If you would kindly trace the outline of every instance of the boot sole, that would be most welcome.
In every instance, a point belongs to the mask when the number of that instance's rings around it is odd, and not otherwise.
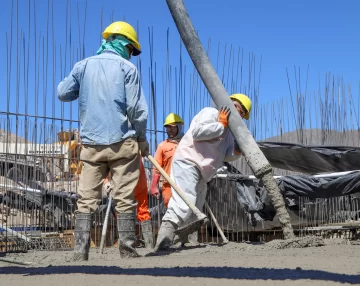
[[[74,253],[73,258],[74,261],[87,261],[89,258],[89,254],[87,253]]]
[[[120,253],[120,257],[123,258],[135,258],[140,257],[140,256],[135,249],[129,247],[124,245],[122,245],[119,249]]]

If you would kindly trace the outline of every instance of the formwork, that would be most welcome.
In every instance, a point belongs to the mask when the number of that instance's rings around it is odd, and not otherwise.
[[[41,197],[38,205],[34,204],[33,189],[15,190],[15,187],[2,192],[3,199],[2,208],[0,242],[1,251],[8,252],[34,250],[65,250],[72,249],[74,245],[73,230],[76,199],[76,187],[73,193],[62,192],[60,197],[57,193],[47,190],[36,196]],[[240,242],[248,241],[257,242],[263,242],[282,238],[282,231],[276,216],[271,220],[261,219],[254,213],[248,212],[238,199],[238,189],[235,180],[226,178],[215,178],[209,183],[206,201],[228,240]],[[355,195],[326,199],[312,199],[304,197],[298,197],[299,206],[296,210],[289,208],[290,218],[296,234],[302,236],[313,234],[325,237],[337,237],[347,239],[357,239],[359,235],[360,222],[359,217],[359,196]],[[91,247],[99,247],[106,207],[108,201],[105,195],[95,215],[91,236]],[[155,239],[162,216],[166,210],[162,202],[149,196],[149,203]],[[210,219],[209,223],[199,231],[199,242],[206,243],[210,242],[223,243],[214,222]],[[105,247],[117,247],[116,217],[111,211],[106,234]],[[139,223],[137,225],[138,247],[143,247],[141,236],[141,229]],[[205,208],[203,211],[210,217]]]

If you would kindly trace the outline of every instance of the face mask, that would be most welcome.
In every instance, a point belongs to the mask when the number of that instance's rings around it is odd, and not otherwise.
[[[126,45],[132,44],[128,39],[120,35],[119,34],[116,38],[111,41],[102,40],[102,43],[100,47],[97,52],[97,54],[101,54],[104,50],[111,50],[115,52],[125,59],[129,60],[131,55],[127,52]],[[110,38],[113,36],[111,35],[108,37]]]

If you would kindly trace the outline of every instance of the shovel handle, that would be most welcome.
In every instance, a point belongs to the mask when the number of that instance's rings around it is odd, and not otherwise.
[[[108,222],[109,215],[112,203],[112,197],[110,193],[108,200],[107,209],[106,207],[106,212],[104,220],[104,224],[103,225],[101,238],[100,245],[100,252],[102,255],[106,238]]]
[[[223,243],[227,243],[229,242],[225,236],[212,211],[210,207],[207,202],[205,202],[205,206],[211,217],[223,241]]]
[[[164,170],[151,155],[146,156],[149,160],[161,174],[167,181],[182,199],[188,206],[196,216],[198,220],[204,219],[206,216],[202,213],[200,211],[197,207],[188,200],[183,192],[175,183],[170,177]]]

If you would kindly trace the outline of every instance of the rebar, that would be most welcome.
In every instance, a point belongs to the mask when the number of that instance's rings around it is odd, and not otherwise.
[[[76,162],[80,158],[57,153],[63,151],[58,139],[59,132],[80,130],[78,103],[59,103],[56,95],[57,85],[70,71],[75,62],[94,54],[100,42],[89,46],[90,35],[86,29],[89,18],[99,24],[99,36],[111,19],[117,20],[116,10],[106,11],[99,6],[99,15],[89,14],[91,2],[83,1],[67,1],[61,4],[48,0],[44,15],[38,13],[42,1],[30,0],[12,0],[10,4],[10,20],[7,31],[3,34],[6,56],[5,96],[0,106],[0,250],[11,251],[22,249],[71,249],[71,232],[73,227],[75,204],[79,175],[69,173],[69,162]],[[206,52],[220,75],[228,93],[246,93],[253,101],[252,115],[247,125],[253,137],[258,141],[264,140],[312,145],[339,145],[357,147],[360,142],[359,122],[360,102],[356,103],[356,91],[341,77],[328,73],[318,77],[318,90],[309,90],[312,85],[309,65],[305,69],[294,66],[293,75],[285,69],[290,93],[274,101],[268,101],[260,96],[261,83],[262,58],[230,43],[208,38]],[[159,142],[167,137],[162,125],[168,113],[177,112],[185,121],[185,130],[193,118],[203,107],[210,105],[209,94],[189,59],[185,56],[181,39],[170,27],[158,31],[149,26],[147,36],[137,23],[137,33],[143,41],[142,45],[144,52],[136,61],[149,105],[149,124],[147,132],[153,154]],[[252,227],[248,214],[237,202],[235,182],[216,178],[217,194],[209,193],[206,199],[228,240],[241,241],[271,237],[266,221]],[[318,199],[300,198],[299,228],[305,236],[308,228],[337,223],[355,222],[359,220],[359,198],[354,196],[344,198]],[[96,219],[95,228],[92,234],[92,246],[98,245],[103,213],[100,209]],[[206,241],[220,241],[214,226],[210,221],[208,230],[203,230],[201,237]],[[242,174],[253,174],[242,157],[234,165]],[[116,241],[115,221],[111,218],[109,224],[109,238],[110,244]],[[10,229],[32,239],[30,244],[24,244],[24,240],[13,236],[5,228]],[[286,170],[273,169],[276,175],[286,175],[294,173]],[[55,12],[55,3],[64,7],[64,15]],[[153,40],[155,34],[162,36],[163,42],[158,43]],[[151,180],[151,168],[147,165],[148,186]],[[156,201],[152,196],[149,200],[150,207],[156,206]],[[56,37],[57,29],[62,29],[64,37]],[[42,150],[49,151],[46,156],[37,154]],[[105,197],[100,204],[107,203]],[[20,7],[26,7],[22,13]],[[64,25],[54,25],[60,22]]]

